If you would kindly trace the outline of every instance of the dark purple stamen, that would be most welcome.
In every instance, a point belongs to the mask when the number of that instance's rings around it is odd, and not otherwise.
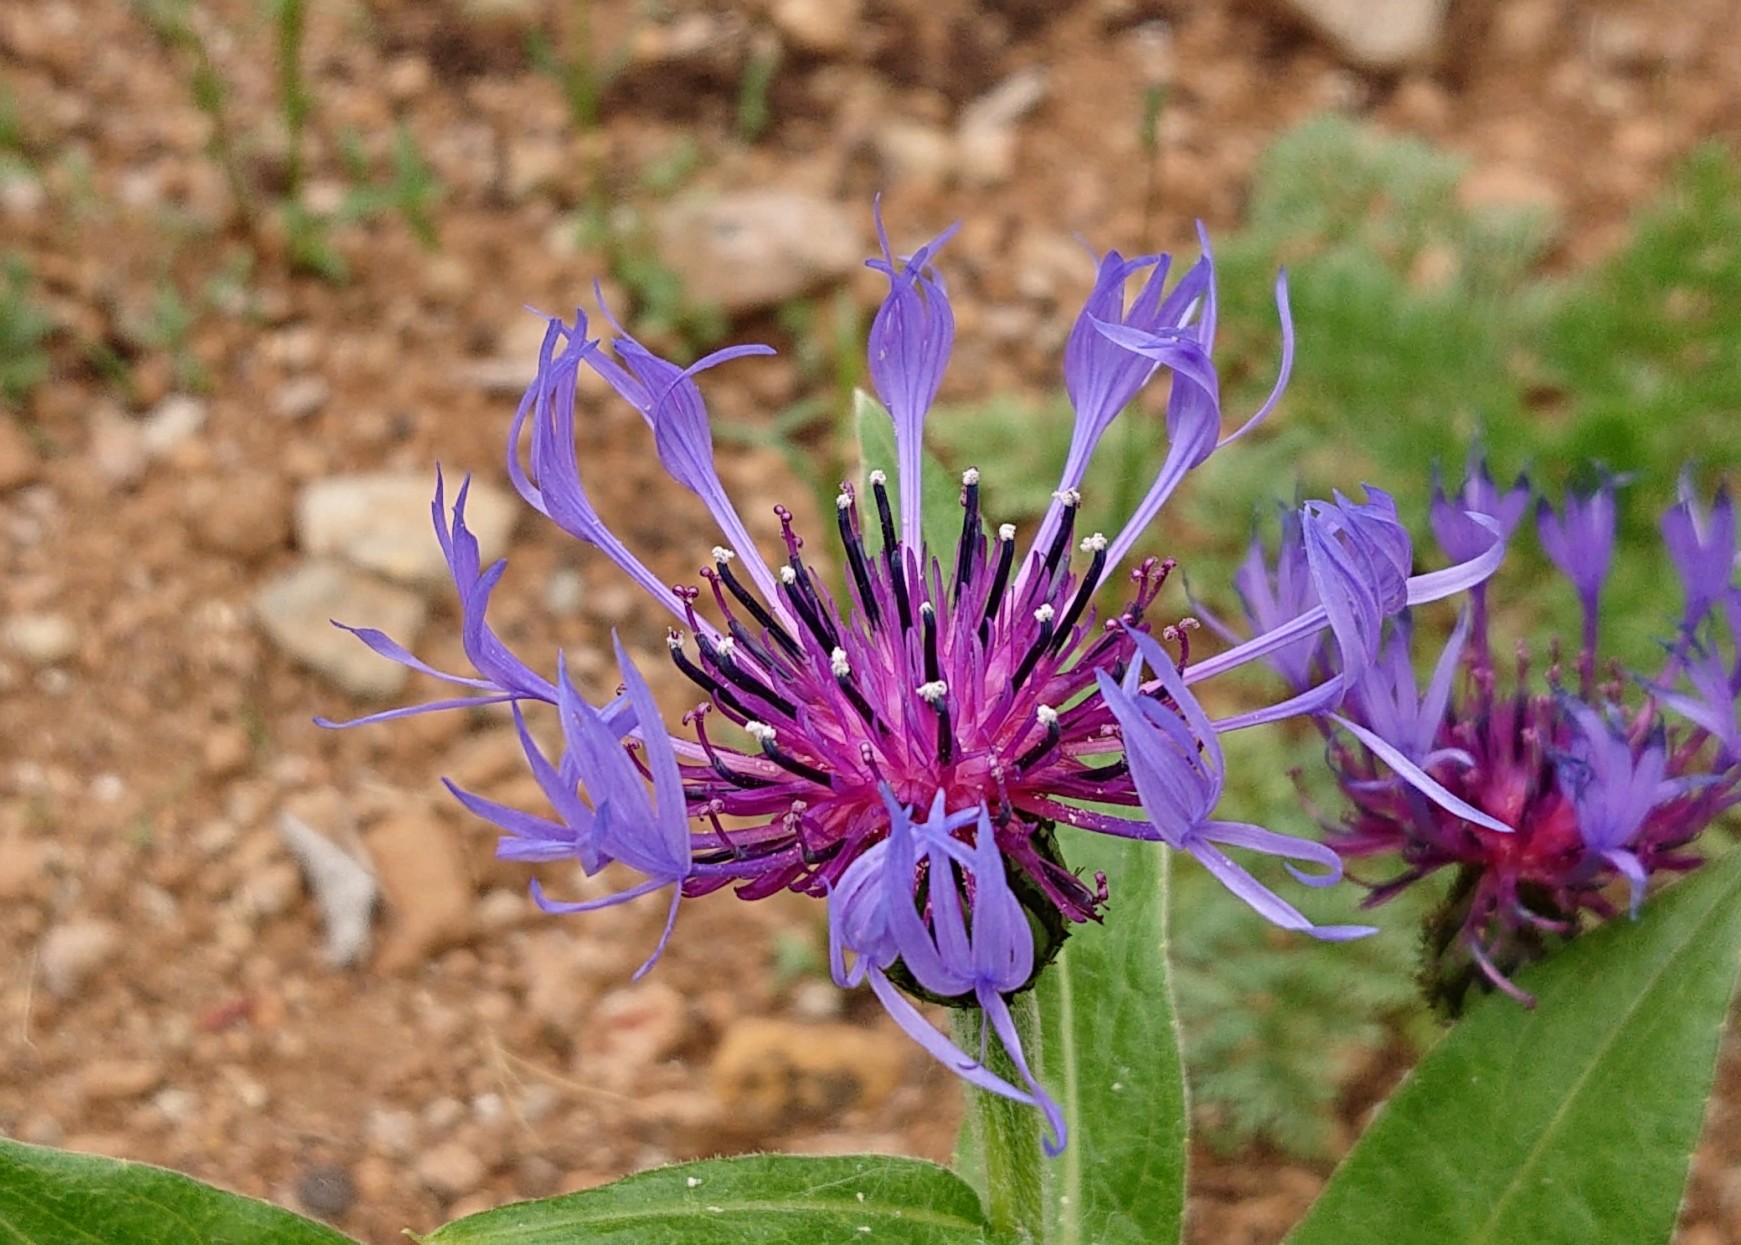
[[[880,607],[870,582],[869,569],[861,532],[858,528],[856,506],[851,486],[845,484],[837,502],[837,525],[842,545],[845,551],[860,605],[872,630],[880,626]]]
[[[796,705],[765,685],[739,664],[728,650],[710,640],[704,635],[697,635],[697,643],[704,660],[736,687],[779,711],[781,715],[789,717],[796,715]]]
[[[887,567],[903,632],[910,630],[913,620],[908,596],[903,563],[904,552],[897,536],[883,472],[871,472],[871,482],[878,512],[883,542],[882,554]]]
[[[989,643],[990,629],[1002,604],[1013,564],[1015,547],[1013,525],[1006,525],[1000,529],[998,537],[999,550],[998,559],[991,586],[986,598],[979,634],[982,645]]]
[[[1083,543],[1093,554],[1091,565],[1084,575],[1057,628],[1052,647],[1054,654],[1062,649],[1099,584],[1107,559],[1107,543],[1105,537],[1097,533]]]
[[[962,593],[971,579],[975,554],[982,544],[981,526],[979,508],[979,472],[971,468],[963,477],[962,505],[964,509],[962,527],[958,545],[953,596],[954,603],[959,606]]]
[[[801,649],[795,640],[756,597],[747,591],[731,572],[729,566],[729,551],[715,550],[715,573],[720,581],[750,614],[774,639],[779,645],[795,658],[801,656]]]

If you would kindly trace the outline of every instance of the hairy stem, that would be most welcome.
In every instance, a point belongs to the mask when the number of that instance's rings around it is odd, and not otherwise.
[[[983,1193],[992,1230],[1039,1244],[1046,1240],[1044,1205],[1044,1161],[1041,1144],[1042,1116],[1034,1108],[969,1085],[967,1091],[968,1127],[972,1132],[972,1146],[985,1177]],[[1009,1006],[1026,1059],[1031,1067],[1039,1063],[1041,1038],[1039,1010],[1034,992],[1026,991],[1009,999]],[[979,1053],[986,1024],[983,1014],[975,1008],[952,1011],[956,1041],[970,1056]],[[1005,1081],[1020,1084],[1020,1075],[995,1035],[985,1034],[985,1067]]]

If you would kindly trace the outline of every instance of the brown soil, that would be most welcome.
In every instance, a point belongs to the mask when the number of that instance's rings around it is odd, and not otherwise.
[[[0,575],[6,614],[54,614],[72,625],[65,651],[40,664],[0,652],[0,1130],[22,1138],[164,1163],[265,1197],[326,1210],[344,1230],[377,1243],[510,1198],[586,1186],[661,1160],[757,1148],[947,1153],[958,1109],[952,1085],[863,1001],[818,989],[819,910],[803,903],[694,902],[655,973],[629,984],[664,915],[659,902],[560,922],[523,899],[524,871],[492,860],[492,835],[439,796],[437,774],[466,775],[505,800],[525,791],[499,717],[448,715],[334,735],[309,720],[368,711],[267,643],[249,617],[257,586],[294,563],[289,500],[304,482],[363,468],[470,470],[496,482],[513,395],[479,382],[480,366],[504,356],[529,372],[526,304],[560,311],[586,301],[604,262],[560,224],[589,194],[593,170],[614,202],[646,201],[648,170],[692,139],[698,188],[795,185],[864,211],[876,190],[901,241],[965,220],[947,261],[962,330],[947,395],[1055,385],[1057,348],[1087,273],[1049,263],[1074,233],[1104,246],[1188,245],[1195,217],[1222,231],[1237,225],[1255,158],[1276,132],[1329,107],[1422,135],[1473,160],[1470,196],[1553,203],[1569,224],[1554,262],[1576,267],[1607,251],[1677,158],[1706,137],[1741,137],[1741,12],[1726,0],[1457,2],[1441,63],[1394,75],[1360,74],[1265,2],[870,0],[844,47],[784,53],[769,95],[773,124],[752,144],[735,127],[745,65],[781,39],[765,14],[681,0],[658,28],[629,0],[592,4],[599,54],[639,49],[605,93],[599,127],[577,133],[555,80],[531,67],[528,32],[564,37],[554,3],[387,0],[310,5],[311,196],[343,184],[340,135],[354,134],[378,172],[403,122],[446,186],[432,254],[393,216],[337,230],[347,283],[291,273],[285,232],[266,224],[248,246],[188,91],[189,58],[164,48],[125,0],[45,0],[0,8],[0,65],[43,189],[0,202],[0,249],[27,259],[55,321],[53,377],[2,424],[15,464],[0,486]],[[612,626],[641,654],[659,651],[663,624],[601,564],[529,517],[518,533],[495,624],[524,653],[564,646],[593,691],[602,690]],[[694,506],[661,480],[634,416],[617,406],[588,428],[588,469],[620,531],[663,575],[688,576],[713,539]],[[337,971],[323,958],[321,922],[276,829],[285,808],[331,834],[353,831],[401,871],[366,965]],[[947,168],[892,170],[883,139],[891,125],[944,127],[968,101],[1031,66],[1046,71],[1046,98],[1019,124],[1016,164],[965,186]],[[267,189],[286,176],[263,6],[216,0],[197,11],[231,95],[245,178]],[[1256,1154],[1198,1165],[1194,1241],[1276,1241],[1321,1183],[1321,1171]],[[1731,1059],[1698,1161],[1683,1242],[1741,1240],[1741,1072]],[[776,361],[710,376],[716,412],[752,426],[821,386],[811,369]],[[205,424],[156,454],[138,450],[140,428],[198,365],[209,383]],[[730,451],[727,472],[746,515],[803,499],[771,452]],[[1161,154],[1151,171],[1139,141],[1145,57],[1168,82]],[[462,668],[450,600],[440,593],[422,650],[438,666]],[[160,295],[171,287],[196,310],[178,351],[165,345]],[[242,278],[246,315],[197,301],[225,273]],[[552,611],[544,585],[554,571],[580,572],[579,606]],[[275,413],[312,376],[329,388],[300,420]],[[733,329],[793,349],[774,316],[749,316]],[[685,53],[672,30],[711,21],[705,47]],[[850,282],[859,312],[873,306],[875,283]]]

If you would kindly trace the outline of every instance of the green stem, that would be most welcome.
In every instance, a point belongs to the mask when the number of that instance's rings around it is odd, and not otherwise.
[[[1045,1165],[1041,1144],[1042,1116],[1034,1108],[970,1085],[966,1088],[969,1123],[985,1178],[983,1193],[992,1230],[1039,1244],[1047,1239],[1043,1198]],[[1035,993],[1030,990],[1009,998],[1010,1011],[1029,1067],[1037,1066],[1040,1060],[1040,1015]],[[970,1055],[979,1052],[985,1020],[977,1008],[952,1011],[956,1041]],[[1020,1074],[994,1034],[985,1043],[987,1069],[1009,1083],[1020,1084]]]

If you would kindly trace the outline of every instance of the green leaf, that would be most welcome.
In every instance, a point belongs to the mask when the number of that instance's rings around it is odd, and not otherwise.
[[[1048,1198],[1052,1240],[1061,1245],[1156,1245],[1181,1239],[1185,1204],[1186,1094],[1174,1003],[1168,979],[1167,917],[1169,886],[1166,849],[1158,844],[1072,833],[1062,840],[1069,865],[1083,873],[1106,872],[1111,895],[1104,924],[1078,928],[1037,985],[1042,1015],[1042,1080],[1064,1105],[1070,1131],[1066,1151],[1056,1162]]]
[[[524,1202],[469,1216],[420,1239],[426,1245],[629,1245],[702,1240],[714,1245],[814,1245],[818,1242],[897,1241],[905,1245],[981,1245],[989,1239],[977,1194],[948,1170],[920,1160],[872,1156],[822,1157],[763,1155],[682,1164],[640,1173],[594,1189],[535,1202]]]
[[[1711,1085],[1718,1042],[1734,990],[1741,947],[1741,851],[1732,851],[1650,902],[1636,923],[1621,919],[1574,942],[1518,979],[1539,1001],[1532,1011],[1499,994],[1488,997],[1429,1053],[1338,1170],[1288,1245],[1387,1245],[1399,1241],[1431,1241],[1438,1245],[1555,1245],[1643,1245],[1669,1241]]]
[[[270,1245],[356,1245],[333,1229],[269,1204],[215,1188],[175,1172],[143,1164],[27,1145],[0,1138],[0,1240],[10,1245]]]
[[[946,571],[952,567],[961,527],[961,483],[958,475],[952,475],[927,448],[922,457],[922,527],[929,553],[943,561]],[[868,476],[872,470],[882,470],[888,477],[890,503],[898,524],[900,510],[899,491],[903,484],[897,467],[896,444],[892,419],[877,399],[862,389],[854,391],[853,425],[866,497],[869,493]],[[873,508],[865,511],[867,538],[877,531]]]

